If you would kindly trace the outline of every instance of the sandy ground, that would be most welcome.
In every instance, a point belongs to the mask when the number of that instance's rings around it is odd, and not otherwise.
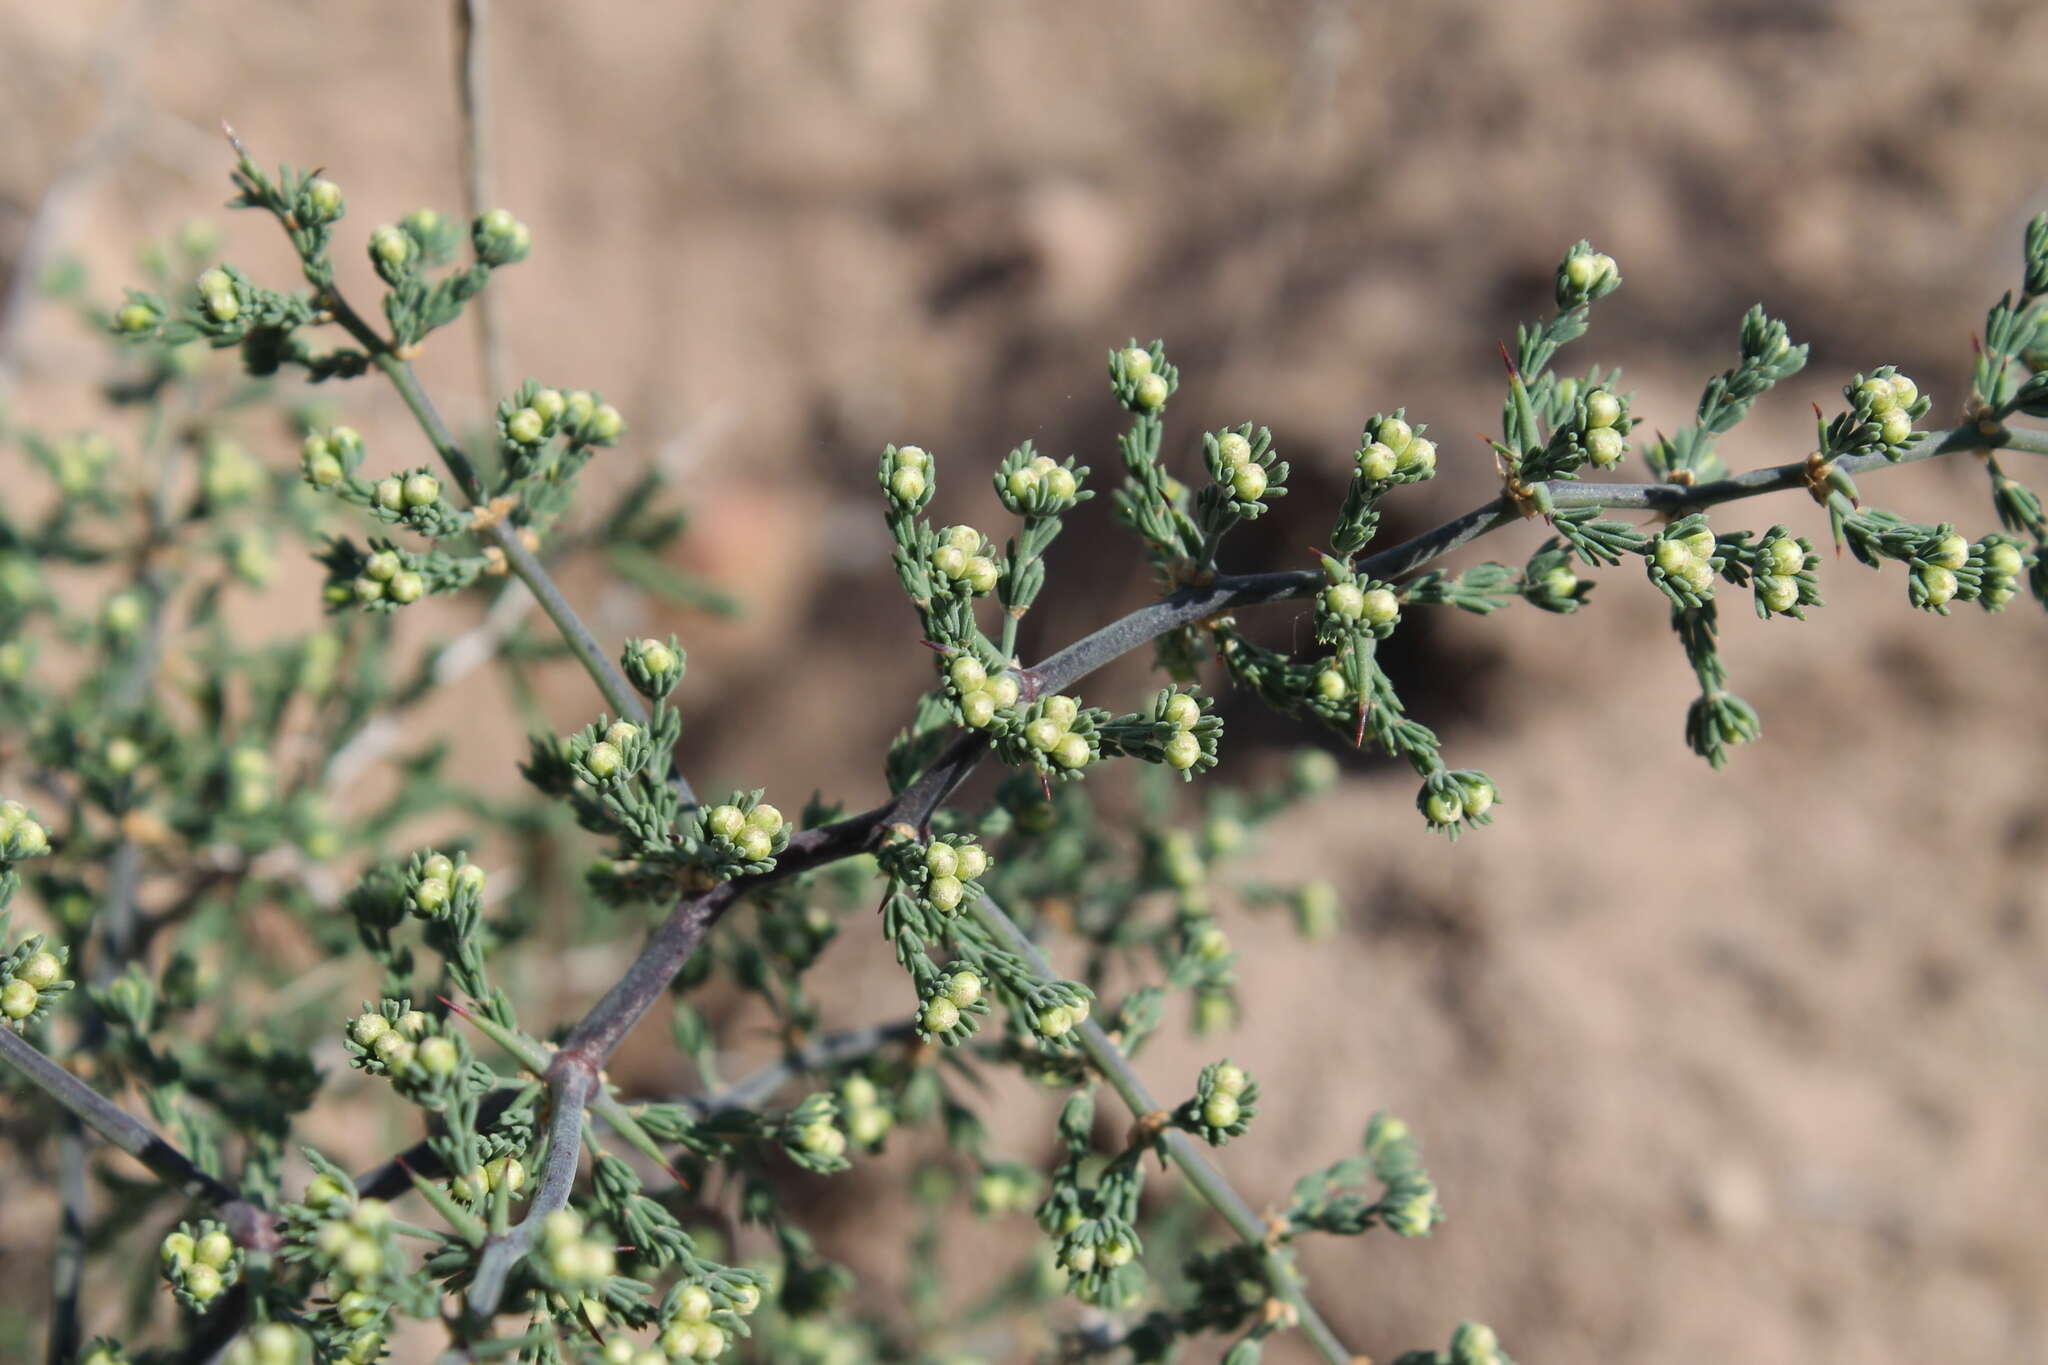
[[[600,487],[663,449],[685,462],[696,522],[683,559],[747,597],[745,620],[711,625],[590,579],[568,585],[606,632],[680,629],[692,653],[686,706],[704,779],[873,799],[880,752],[923,668],[869,490],[880,443],[913,439],[953,458],[942,513],[994,521],[980,467],[1017,441],[1114,463],[1100,352],[1128,335],[1166,337],[1185,376],[1174,432],[1256,418],[1301,470],[1297,495],[1237,548],[1246,566],[1304,562],[1365,416],[1404,403],[1444,440],[1446,476],[1394,508],[1388,534],[1417,530],[1486,496],[1489,464],[1471,433],[1498,426],[1497,340],[1543,307],[1560,250],[1583,235],[1620,259],[1627,281],[1574,359],[1625,364],[1651,430],[1684,422],[1704,378],[1732,361],[1739,313],[1760,298],[1814,357],[1725,448],[1737,467],[1802,455],[1810,409],[1853,371],[1897,362],[1953,417],[1985,305],[2016,281],[2019,228],[2041,201],[2044,10],[2021,3],[1306,4],[1171,0],[991,7],[894,0],[671,6],[624,0],[547,7],[501,1],[493,71],[500,198],[531,224],[538,248],[500,289],[517,371],[604,389],[633,420],[636,439],[593,474]],[[1335,1242],[1308,1253],[1345,1339],[1377,1358],[1443,1339],[1459,1317],[1484,1317],[1523,1361],[2048,1359],[2043,973],[2048,961],[2038,610],[1943,620],[1910,615],[1898,577],[1826,565],[1827,607],[1807,626],[1725,614],[1735,685],[1765,713],[1767,739],[1715,776],[1681,744],[1690,680],[1648,585],[1619,573],[1579,618],[1444,619],[1419,632],[1408,692],[1417,713],[1508,794],[1497,827],[1450,848],[1419,833],[1406,775],[1362,765],[1269,856],[1272,868],[1322,868],[1349,889],[1342,943],[1313,949],[1233,917],[1252,1017],[1228,1048],[1266,1082],[1267,1109],[1227,1162],[1255,1204],[1349,1147],[1372,1109],[1395,1108],[1421,1132],[1453,1218],[1430,1243]],[[100,115],[94,64],[110,32],[147,32],[113,89],[147,108],[58,229],[106,286],[124,277],[135,239],[218,203],[226,164],[209,129],[227,117],[266,158],[320,163],[349,191],[352,228],[460,199],[444,5],[31,3],[0,3],[0,262],[18,254],[37,204]],[[1051,601],[1026,632],[1034,654],[1143,599],[1144,579],[1099,502],[1055,556]],[[83,418],[98,354],[48,314],[31,314],[17,345],[20,411],[50,426]],[[1961,461],[1867,481],[1870,496],[1910,514],[1991,529],[1981,471]],[[426,374],[458,422],[485,412],[468,346],[450,340],[427,355]],[[411,452],[396,400],[367,386],[340,396],[377,450]],[[475,754],[503,753],[494,694],[440,715]],[[1785,497],[1730,522],[1825,533],[1812,504]],[[274,233],[234,219],[233,258],[278,271]],[[1162,1045],[1145,1068],[1168,1089],[1214,1049]],[[828,1206],[844,1248],[875,1215],[853,1184]],[[34,1238],[0,1237],[0,1277],[40,1276]],[[1144,681],[1118,668],[1091,695],[1122,706]],[[1290,735],[1239,710],[1243,751]],[[553,692],[565,723],[581,723],[581,691],[566,674]],[[629,1063],[654,1084],[670,1065],[653,1039]]]

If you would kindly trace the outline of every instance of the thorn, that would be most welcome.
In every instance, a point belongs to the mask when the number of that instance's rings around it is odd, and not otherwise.
[[[436,999],[451,1012],[466,1020],[472,1019],[472,1010],[444,995],[437,995]]]
[[[1521,377],[1516,364],[1504,342],[1497,342],[1499,353],[1507,372],[1512,379],[1519,381]]]
[[[1354,738],[1354,748],[1362,750],[1366,724],[1366,705],[1361,698]]]
[[[248,155],[246,149],[232,126],[224,118],[220,125],[224,136],[238,156],[246,159]]]
[[[1812,403],[1813,412],[1817,419],[1823,419],[1823,412],[1817,402]]]
[[[920,639],[919,643],[936,653],[943,654],[949,651],[947,647],[929,639]]]
[[[1050,776],[1041,771],[1040,775],[1043,794],[1045,799],[1049,802],[1052,800],[1052,791],[1049,778]]]

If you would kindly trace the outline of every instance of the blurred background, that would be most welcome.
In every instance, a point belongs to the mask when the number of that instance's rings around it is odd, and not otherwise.
[[[1644,438],[1687,421],[1704,380],[1734,362],[1741,311],[1760,300],[1813,355],[1722,448],[1736,469],[1799,458],[1851,372],[1897,363],[1953,422],[1986,306],[2018,280],[2020,227],[2042,206],[2048,10],[2023,2],[1339,3],[1165,0],[989,6],[922,0],[772,0],[743,4],[493,4],[489,123],[498,200],[532,226],[534,255],[492,284],[514,375],[604,390],[632,430],[586,477],[600,491],[665,460],[695,518],[676,565],[737,595],[745,614],[720,621],[587,574],[565,584],[604,638],[677,630],[691,654],[682,701],[698,786],[878,800],[881,752],[930,672],[888,563],[872,468],[884,441],[923,443],[942,459],[938,517],[1000,525],[985,470],[1017,441],[1114,469],[1105,348],[1159,335],[1184,374],[1167,440],[1189,470],[1198,431],[1249,419],[1272,427],[1295,492],[1230,547],[1240,568],[1309,566],[1367,416],[1402,404],[1440,440],[1442,477],[1391,500],[1384,544],[1490,497],[1503,338],[1549,309],[1551,270],[1581,236],[1617,258],[1626,280],[1566,365],[1623,364]],[[1261,1121],[1223,1163],[1255,1207],[1353,1146],[1369,1112],[1392,1108],[1420,1133],[1451,1219],[1425,1243],[1373,1237],[1316,1245],[1306,1259],[1340,1335],[1380,1359],[1483,1318],[1522,1361],[2048,1359],[2047,798],[2040,782],[2044,630],[2035,604],[1945,619],[1909,612],[1901,574],[1827,562],[1824,608],[1805,626],[1724,611],[1726,659],[1767,733],[1716,776],[1682,742],[1693,681],[1649,584],[1613,570],[1579,616],[1434,614],[1403,629],[1399,682],[1458,764],[1487,768],[1506,796],[1496,826],[1453,846],[1423,833],[1406,769],[1360,761],[1260,855],[1278,872],[1329,876],[1345,894],[1343,934],[1316,946],[1228,909],[1248,1015],[1226,1047],[1263,1081]],[[228,232],[224,255],[276,284],[297,278],[272,224],[226,214],[225,118],[263,161],[319,165],[349,194],[342,280],[370,293],[360,235],[420,205],[463,206],[449,6],[285,0],[0,1],[0,103],[0,357],[18,414],[54,430],[91,420],[105,352],[27,287],[54,260],[78,258],[103,296],[132,275],[136,241],[207,213]],[[1036,658],[1152,592],[1102,498],[1073,521],[1023,645]],[[1867,499],[1979,535],[1994,525],[1981,466],[1963,457],[1867,478]],[[513,785],[514,710],[488,679],[417,722]],[[365,381],[328,394],[386,464],[427,457],[390,391]],[[489,415],[466,325],[427,348],[425,379],[458,425]],[[827,1247],[858,1262],[891,1184],[856,1174],[829,1194]],[[1229,761],[1268,772],[1307,734],[1229,701]],[[1744,505],[1722,522],[1826,537],[1821,511],[1797,494]],[[558,1017],[573,1018],[634,945],[565,964]],[[1218,1045],[1161,1042],[1140,1068],[1171,1093]],[[862,980],[902,993],[880,948],[848,957],[845,1024],[861,1023]],[[1131,659],[1082,689],[1092,702],[1128,710],[1149,684]],[[656,1089],[673,1059],[657,1027],[614,1073]],[[588,690],[567,670],[546,680],[562,728],[587,720]],[[33,1237],[0,1239],[6,1283],[41,1282]],[[417,641],[475,619],[463,602],[399,623]],[[1049,1131],[1041,1105],[999,1139],[1036,1161]],[[1537,540],[1532,527],[1468,550],[1519,564]],[[310,576],[262,608],[300,618]],[[1276,609],[1259,627],[1286,640],[1305,617]],[[878,1260],[867,1292],[896,1292]]]

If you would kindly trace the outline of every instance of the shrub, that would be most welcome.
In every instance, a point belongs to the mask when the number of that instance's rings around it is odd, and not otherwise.
[[[409,360],[533,245],[517,219],[493,209],[464,224],[425,209],[367,234],[384,320],[374,325],[335,285],[345,195],[322,174],[264,169],[236,142],[234,205],[265,212],[287,232],[309,287],[283,290],[212,258],[213,241],[189,234],[180,266],[96,316],[141,364],[111,395],[145,413],[145,443],[125,462],[105,436],[15,434],[55,484],[46,514],[0,521],[0,717],[27,741],[9,771],[41,800],[0,805],[0,907],[28,885],[46,929],[0,938],[0,1058],[68,1118],[51,1132],[63,1178],[53,1358],[274,1361],[381,1359],[408,1319],[433,1325],[459,1359],[658,1361],[719,1358],[754,1337],[762,1359],[896,1359],[927,1352],[817,1251],[792,1200],[793,1168],[830,1177],[915,1125],[944,1139],[908,1193],[934,1220],[962,1180],[983,1217],[1034,1216],[1042,1234],[987,1310],[1022,1315],[1065,1295],[1107,1311],[1065,1330],[1062,1350],[1164,1360],[1189,1337],[1221,1335],[1241,1365],[1274,1333],[1299,1332],[1328,1361],[1351,1359],[1316,1310],[1291,1248],[1312,1235],[1427,1235],[1443,1215],[1413,1134],[1390,1114],[1260,1218],[1207,1157],[1256,1125],[1260,1085],[1225,1057],[1158,1099],[1132,1065],[1177,992],[1204,1033],[1235,1013],[1234,953],[1212,910],[1248,835],[1335,780],[1334,760],[1310,748],[1272,788],[1216,787],[1224,729],[1200,680],[1220,676],[1272,708],[1413,767],[1420,828],[1455,837],[1495,820],[1504,795],[1408,714],[1378,655],[1412,612],[1584,609],[1602,572],[1639,560],[1700,683],[1685,739],[1716,768],[1761,728],[1716,651],[1722,596],[1743,591],[1758,617],[1799,619],[1819,605],[1816,546],[1785,528],[1716,529],[1714,510],[1766,491],[1804,488],[1826,511],[1836,546],[1872,568],[1898,564],[1911,608],[1939,614],[2048,595],[2040,501],[2003,471],[1997,451],[2048,453],[2048,437],[2007,423],[2048,414],[2048,217],[2026,233],[2023,290],[1992,309],[1960,427],[1924,430],[1930,399],[1889,365],[1850,378],[1805,460],[1731,475],[1716,445],[1807,353],[1758,308],[1742,319],[1735,365],[1708,382],[1691,423],[1644,440],[1617,371],[1556,369],[1620,271],[1583,241],[1558,265],[1551,316],[1521,329],[1507,359],[1497,498],[1404,544],[1374,545],[1383,500],[1435,475],[1440,452],[1417,413],[1374,414],[1312,566],[1226,573],[1226,540],[1288,492],[1289,465],[1254,423],[1202,434],[1200,468],[1172,474],[1165,419],[1182,377],[1159,342],[1108,351],[1109,396],[1128,414],[1112,479],[1020,444],[991,473],[1012,526],[933,525],[940,458],[908,443],[880,453],[877,497],[933,675],[885,760],[892,797],[867,812],[693,789],[675,693],[687,664],[678,638],[597,641],[555,581],[572,554],[675,589],[651,564],[682,528],[648,474],[586,532],[565,526],[579,473],[627,431],[598,392],[529,380],[500,401],[492,429],[465,442],[440,419]],[[581,730],[533,735],[521,800],[503,795],[505,772],[452,774],[438,752],[402,756],[383,803],[343,826],[324,805],[337,782],[379,760],[392,722],[485,657],[533,658],[551,647],[491,623],[401,670],[393,618],[422,600],[518,581],[599,693]],[[658,918],[637,958],[576,1023],[550,1033],[499,984],[541,900],[570,901],[555,853],[582,830],[606,848],[579,883],[594,925]],[[1018,625],[1047,587],[1046,550],[1102,486],[1166,591],[1030,668],[1017,657]],[[629,1028],[667,997],[679,1047],[706,1064],[715,1042],[691,998],[714,980],[760,998],[777,1021],[785,1055],[763,1071],[686,1098],[621,1095],[603,1068]],[[300,408],[295,475],[236,439],[247,399],[200,358],[232,350],[249,382],[292,371],[315,383],[379,376],[400,393],[438,459],[433,467],[381,458],[349,427]],[[276,969],[239,926],[259,903],[282,907],[322,955],[374,963],[382,989],[345,1016],[308,1022],[240,994]],[[1975,538],[1864,505],[1858,476],[1961,451],[1982,457],[2001,529]],[[885,1017],[830,1030],[805,982],[852,911],[875,899],[905,979]],[[126,1265],[143,1243],[177,1313],[152,1350],[77,1340],[86,1256]],[[1049,1171],[993,1152],[967,1086],[1002,1067],[1068,1094]],[[325,580],[298,633],[257,642],[236,629],[231,585],[268,580],[280,538],[307,544]],[[419,1112],[420,1141],[368,1171],[342,1167],[329,1092]],[[1074,690],[1109,659],[1151,645],[1166,683],[1119,714]],[[1231,1233],[1220,1246],[1189,1243],[1185,1221],[1141,1204],[1156,1155]],[[1111,766],[1136,769],[1147,799],[1127,829],[1105,830],[1084,780]],[[1314,640],[1283,653],[1239,631],[1237,612],[1307,602]],[[1544,535],[1525,563],[1432,567],[1469,542],[1529,521]],[[86,1131],[139,1159],[156,1186],[104,1173],[112,1203],[92,1213]],[[1334,895],[1316,884],[1260,891],[1314,937],[1333,927]],[[750,1256],[702,1215],[710,1190],[727,1191],[773,1253]],[[1490,1329],[1466,1323],[1420,1360],[1506,1361]],[[936,1296],[936,1241],[921,1234],[910,1248],[912,1284]],[[989,803],[950,804],[982,764],[1008,770]],[[1104,1142],[1096,1104],[1103,1085],[1129,1113]],[[412,831],[437,816],[467,833],[422,847]],[[1595,480],[1636,450],[1650,481]],[[142,879],[176,893],[145,914]],[[1152,980],[1104,999],[1138,962]],[[362,1078],[331,1082],[323,1051]]]

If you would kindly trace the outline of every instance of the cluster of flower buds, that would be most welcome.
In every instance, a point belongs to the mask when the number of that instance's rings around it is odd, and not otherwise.
[[[737,1320],[750,1316],[762,1303],[761,1287],[753,1278],[741,1278],[752,1273],[726,1270],[710,1278],[684,1280],[670,1289],[657,1322],[661,1330],[653,1348],[636,1347],[628,1337],[616,1336],[604,1342],[602,1358],[605,1365],[681,1365],[688,1361],[709,1361],[725,1353],[744,1328]]]
[[[636,775],[652,755],[652,741],[645,727],[626,720],[611,721],[601,719],[565,741],[564,752],[570,767],[577,777],[592,787],[602,790],[618,787]]]
[[[534,450],[559,433],[575,446],[610,446],[623,434],[623,418],[617,409],[594,393],[582,390],[563,391],[528,381],[512,397],[498,405],[498,424],[502,445],[516,452]]]
[[[1754,598],[1759,619],[1781,614],[1803,620],[1803,607],[1821,605],[1815,572],[1820,559],[1803,538],[1794,537],[1784,527],[1773,527],[1759,543],[1752,565]]]
[[[327,605],[338,608],[353,604],[374,612],[390,611],[420,600],[428,592],[428,583],[418,564],[417,557],[385,541],[372,541],[370,551],[355,558],[353,576],[331,580],[324,591]]]
[[[1227,1060],[1206,1066],[1199,1078],[1195,1096],[1180,1107],[1174,1117],[1176,1125],[1196,1135],[1209,1144],[1219,1146],[1245,1133],[1256,1110],[1258,1087],[1243,1068]]]
[[[1435,443],[1422,434],[1427,426],[1413,426],[1405,420],[1405,407],[1390,415],[1378,413],[1366,424],[1356,456],[1358,477],[1371,484],[1384,485],[1425,481],[1434,477],[1438,452]]]
[[[1931,410],[1931,400],[1921,396],[1915,381],[1885,365],[1868,377],[1856,376],[1843,390],[1851,405],[1850,413],[1827,430],[1828,449],[1836,454],[1863,453],[1877,449],[1894,460],[1913,439],[1917,420]]]
[[[610,1239],[601,1228],[588,1230],[583,1216],[571,1207],[549,1212],[542,1221],[538,1247],[540,1264],[547,1278],[558,1288],[573,1295],[600,1292],[616,1272],[616,1251]]]
[[[1561,312],[1578,308],[1604,297],[1619,287],[1621,280],[1616,263],[1612,257],[1597,251],[1583,239],[1570,249],[1558,268],[1555,281],[1555,302]]]
[[[164,1238],[159,1249],[162,1274],[173,1289],[180,1304],[202,1315],[238,1280],[243,1258],[224,1225],[214,1220],[204,1220],[196,1224],[182,1223]]]
[[[985,596],[996,588],[1000,579],[1000,569],[994,557],[994,546],[974,527],[957,524],[941,532],[938,544],[928,555],[928,563],[941,584],[976,597]]]
[[[867,1150],[875,1150],[894,1125],[895,1113],[884,1101],[879,1087],[865,1071],[852,1070],[840,1079],[838,1099],[846,1133],[853,1144]]]
[[[956,963],[948,973],[935,978],[922,999],[917,1019],[920,1037],[948,1045],[957,1045],[972,1034],[975,1020],[988,1011],[984,981],[979,973],[965,963]]]
[[[411,1008],[408,1001],[386,999],[377,1010],[366,1009],[347,1024],[345,1044],[353,1066],[370,1073],[387,1075],[396,1079],[410,1077],[423,1063],[423,1045],[432,1035],[432,1020],[425,1012]],[[439,1039],[452,1045],[453,1039]]]
[[[884,449],[878,474],[879,483],[888,495],[892,511],[900,515],[912,515],[921,511],[928,505],[936,491],[935,473],[931,456],[923,447],[912,445],[901,446],[889,445]]]
[[[507,1154],[496,1157],[449,1181],[449,1189],[458,1198],[472,1205],[484,1203],[496,1189],[503,1188],[510,1195],[516,1195],[527,1184],[527,1174],[524,1164],[514,1156]]]
[[[1418,793],[1416,804],[1430,826],[1455,838],[1461,829],[1491,823],[1490,811],[1500,798],[1492,779],[1477,770],[1439,770],[1426,778]]]
[[[310,432],[302,442],[301,473],[306,482],[318,489],[334,488],[361,466],[365,445],[359,433],[348,426],[336,426],[325,432]],[[403,487],[401,483],[399,502],[403,503]]]
[[[116,335],[131,340],[140,340],[155,336],[165,321],[167,311],[161,299],[151,294],[133,289],[126,289],[123,303],[116,308],[109,319],[110,330]]]
[[[204,316],[202,320],[222,325],[232,324],[239,316],[248,300],[250,286],[245,277],[231,267],[216,267],[203,272],[195,282],[197,298]]]
[[[272,1321],[254,1326],[237,1337],[223,1355],[224,1365],[302,1365],[313,1358],[313,1342],[303,1331],[289,1323]],[[357,1354],[351,1350],[339,1356],[329,1356],[343,1365],[357,1365]],[[371,1354],[366,1358],[373,1361],[377,1357]]]
[[[1443,1217],[1436,1187],[1421,1165],[1420,1149],[1404,1121],[1381,1112],[1370,1119],[1364,1138],[1364,1149],[1376,1176],[1386,1187],[1384,1195],[1371,1211],[1387,1227],[1401,1237],[1426,1236]]]
[[[46,462],[61,492],[68,498],[80,498],[104,493],[108,475],[116,458],[116,450],[111,440],[103,435],[89,432],[59,438],[48,450]]]
[[[913,843],[901,846],[891,859],[889,869],[926,908],[948,917],[982,893],[978,880],[993,863],[984,849],[968,835],[945,835],[923,845]]]
[[[1070,981],[1044,982],[1034,990],[1027,1007],[1033,1033],[1041,1040],[1059,1045],[1070,1045],[1073,1032],[1088,1019],[1092,1009],[1091,996],[1085,987]]]
[[[483,868],[466,860],[458,861],[438,852],[413,855],[404,876],[408,908],[417,916],[429,919],[479,907],[487,876]]]
[[[1148,347],[1140,347],[1134,338],[1126,348],[1109,352],[1109,373],[1113,391],[1119,403],[1134,414],[1150,415],[1160,412],[1179,384],[1178,369],[1166,362],[1163,344],[1156,340]]]
[[[0,959],[0,1021],[20,1032],[49,1008],[55,997],[73,989],[74,983],[67,978],[68,950],[63,947],[46,948],[44,935],[36,934],[28,937]]]
[[[524,259],[532,246],[529,229],[506,210],[496,209],[487,212],[477,218],[472,227],[471,240],[478,259],[483,263],[494,268],[516,263]]]
[[[1715,537],[1703,514],[1692,514],[1670,524],[1648,543],[1644,551],[1650,580],[1678,607],[1700,607],[1713,596],[1715,578],[1724,564]]]
[[[1170,688],[1161,691],[1155,698],[1148,717],[1141,720],[1142,730],[1134,736],[1122,722],[1116,723],[1114,737],[1121,750],[1146,760],[1163,763],[1187,779],[1216,766],[1223,725],[1221,718],[1210,713],[1205,700],[1193,692]]]
[[[438,477],[423,467],[383,477],[370,486],[369,509],[374,518],[386,524],[404,524],[420,534],[431,537],[452,534],[461,529],[458,512],[442,499],[442,484]]]
[[[1547,541],[1533,554],[1522,572],[1520,594],[1524,600],[1541,609],[1560,614],[1571,614],[1586,602],[1594,588],[1593,582],[1579,576],[1573,566],[1573,555],[1559,540],[1552,539]]]
[[[47,855],[50,850],[50,842],[47,830],[22,802],[12,800],[0,801],[0,865]]]
[[[845,1155],[848,1144],[847,1133],[837,1124],[838,1105],[830,1094],[820,1092],[809,1095],[786,1115],[781,1126],[780,1139],[786,1154],[800,1166],[819,1174],[829,1174],[846,1169],[850,1165]]]
[[[1401,618],[1401,601],[1393,586],[1362,577],[1338,559],[1322,556],[1325,585],[1316,598],[1316,638],[1323,643],[1336,646],[1363,634],[1383,639],[1392,634]]]
[[[999,498],[1012,514],[1027,517],[1042,517],[1062,514],[1093,494],[1081,489],[1081,483],[1089,471],[1086,466],[1077,467],[1072,456],[1062,463],[1036,453],[1029,440],[1006,456],[994,475],[994,483]]]
[[[789,828],[777,807],[760,802],[760,791],[733,794],[727,802],[704,809],[700,816],[701,841],[711,857],[705,869],[720,878],[760,874],[773,870],[775,859],[789,844]]]
[[[1243,518],[1257,518],[1266,508],[1264,500],[1285,495],[1284,481],[1290,468],[1273,453],[1270,430],[1246,423],[1237,428],[1204,435],[1204,458],[1212,480],[1233,512]]]
[[[1973,564],[1974,549],[1965,536],[1943,527],[1941,532],[1918,547],[1908,561],[1908,595],[1913,607],[1946,615],[1950,603],[1956,599],[1972,600],[1978,596],[1982,580],[1982,561]]]
[[[1039,1178],[1031,1168],[1014,1162],[988,1162],[977,1179],[973,1193],[973,1205],[977,1213],[985,1217],[1030,1210],[1039,1200]]]
[[[687,655],[675,637],[671,635],[666,642],[649,637],[632,641],[625,648],[621,657],[622,668],[629,682],[647,699],[657,701],[667,697],[681,681],[687,667]]]
[[[1017,704],[1021,690],[1016,673],[1004,671],[991,675],[984,664],[970,654],[963,652],[954,655],[944,669],[964,725],[976,729],[988,728],[999,712],[1008,710]]]
[[[1981,545],[1982,573],[1979,603],[1986,611],[1999,611],[2017,595],[2020,581],[2035,561],[2025,549],[2023,543],[2012,537],[1995,533],[1985,537]]]
[[[1560,433],[1573,449],[1596,467],[1609,468],[1620,462],[1627,450],[1626,438],[1634,423],[1629,413],[1626,398],[1603,386],[1595,385],[1581,389],[1577,381],[1566,380],[1559,384],[1560,393],[1572,403],[1571,420]]]
[[[365,1198],[350,1205],[344,1214],[320,1223],[310,1239],[319,1265],[329,1279],[353,1286],[365,1285],[381,1277],[392,1259],[390,1241],[392,1236],[390,1208],[383,1200]],[[343,1293],[339,1304],[346,1324],[355,1328],[374,1323],[380,1315],[371,1296],[358,1291],[354,1299]]]
[[[1014,764],[1029,763],[1045,776],[1076,777],[1100,756],[1098,729],[1109,716],[1097,708],[1085,708],[1072,696],[1056,695],[1038,700],[1024,710],[1017,722],[998,737],[998,751],[1005,761]]]

